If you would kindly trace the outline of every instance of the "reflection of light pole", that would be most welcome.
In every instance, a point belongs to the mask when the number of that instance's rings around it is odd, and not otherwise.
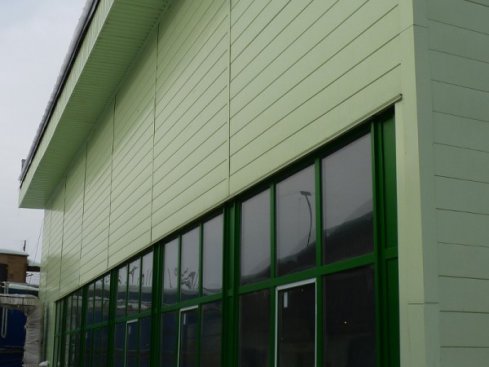
[[[308,206],[309,214],[309,230],[307,242],[306,247],[309,245],[312,229],[312,209],[311,204],[309,200],[309,196],[311,196],[311,192],[307,191],[300,191],[300,194],[304,196],[306,200]]]

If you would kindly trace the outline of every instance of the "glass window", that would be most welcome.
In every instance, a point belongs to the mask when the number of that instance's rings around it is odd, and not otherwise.
[[[223,215],[219,215],[205,223],[203,227],[203,294],[207,295],[221,292],[222,286],[223,249]]]
[[[150,361],[151,329],[151,317],[147,317],[140,320],[140,327],[139,344],[140,342],[139,350],[140,362],[139,367],[150,367]]]
[[[277,328],[277,366],[282,367],[311,367],[315,366],[315,312],[316,305],[315,298],[315,284],[312,283],[278,291]]]
[[[281,275],[307,268],[315,264],[315,192],[314,167],[310,166],[279,183],[276,189],[277,197],[276,201],[277,219],[277,248],[278,274]]]
[[[108,321],[109,317],[110,303],[110,275],[111,274],[107,275],[103,278],[104,285],[102,305],[103,303],[103,321]]]
[[[128,277],[128,299],[127,312],[130,313],[138,312],[139,310],[140,283],[141,265],[141,260],[137,259],[129,264]]]
[[[179,250],[178,245],[179,243],[177,238],[164,246],[164,269],[163,280],[164,284],[163,299],[164,304],[172,304],[177,302],[178,280],[179,267],[178,262]]]
[[[94,321],[94,308],[95,288],[95,283],[93,283],[89,285],[87,292],[87,303],[86,320],[87,324],[92,324]]]
[[[126,338],[125,361],[125,367],[133,366],[138,366],[139,352],[138,348],[139,344],[138,325],[139,324],[138,320],[131,320],[126,323]]]
[[[239,317],[239,367],[268,367],[270,362],[270,350],[269,346],[270,334],[270,298],[268,289],[257,292],[240,296]]]
[[[221,302],[214,302],[202,306],[201,346],[201,351],[200,355],[201,359],[200,367],[221,367],[221,344],[222,322],[222,317]]]
[[[114,343],[114,367],[124,367],[124,356],[125,342],[126,326],[125,322],[123,323],[117,323],[115,328]]]
[[[324,344],[324,367],[372,367],[376,366],[375,349],[375,309],[374,272],[370,266],[329,275],[324,277],[324,327],[325,333]]]
[[[100,279],[95,282],[95,287],[94,308],[94,322],[97,323],[102,321],[102,307],[103,285],[103,279]]]
[[[328,263],[346,258],[360,255],[373,251],[373,203],[371,145],[371,136],[368,134],[328,156],[322,161],[322,171],[323,209],[324,257],[324,261]]]
[[[162,313],[161,320],[160,343],[161,343],[160,354],[160,365],[167,367],[177,367],[177,355],[178,333],[178,321],[177,312]]]
[[[200,246],[199,239],[199,228],[196,228],[182,235],[181,263],[180,280],[181,301],[198,296],[199,292],[199,250]]]
[[[85,333],[85,347],[84,362],[84,366],[92,366],[92,359],[91,361],[93,341],[92,334],[92,330],[90,330]]]
[[[241,285],[268,278],[270,274],[271,253],[270,246],[270,191],[267,190],[245,201],[241,205],[241,230],[240,263]]]
[[[127,289],[127,265],[122,267],[118,271],[118,281],[117,296],[116,315],[118,316],[125,315],[126,311]]]
[[[180,318],[180,339],[179,362],[179,367],[195,367],[197,366],[198,326],[198,309],[196,308],[189,310],[181,311]]]
[[[152,299],[152,291],[153,269],[153,252],[151,252],[142,257],[142,263],[141,288],[141,312],[151,309]]]

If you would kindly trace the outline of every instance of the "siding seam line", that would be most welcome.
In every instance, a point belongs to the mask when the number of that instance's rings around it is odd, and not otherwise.
[[[81,222],[81,233],[79,257],[79,265],[80,263],[79,269],[78,279],[79,286],[81,283],[81,270],[82,258],[84,239],[84,225],[85,209],[86,187],[87,172],[88,158],[88,143],[85,143],[85,168],[84,172],[83,191],[82,213]]]
[[[156,119],[157,97],[156,98],[157,90],[158,77],[159,43],[159,34],[160,30],[161,18],[156,27],[156,35],[155,44],[156,48],[155,53],[155,66],[154,85],[153,108],[153,125],[152,148],[151,176],[151,187],[150,210],[150,242],[154,241],[153,240],[153,218],[154,196],[154,174],[155,152],[155,146],[156,124]]]
[[[227,62],[228,74],[227,86],[228,90],[227,103],[228,108],[227,125],[227,158],[227,196],[229,196],[231,192],[231,188],[230,183],[231,179],[231,76],[231,47],[232,41],[231,32],[232,28],[231,19],[231,15],[233,7],[232,4],[232,0],[227,1],[229,5],[228,12],[228,58]]]
[[[115,121],[116,115],[117,97],[117,93],[113,98],[112,125],[112,140],[110,158],[110,179],[109,186],[110,184],[109,197],[109,206],[107,234],[107,239],[106,268],[109,268],[110,248],[111,219],[112,209],[112,196],[113,174],[113,162],[115,139]]]

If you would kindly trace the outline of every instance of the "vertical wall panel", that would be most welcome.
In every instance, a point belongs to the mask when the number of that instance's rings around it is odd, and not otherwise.
[[[487,331],[489,319],[489,307],[486,295],[489,287],[489,275],[487,264],[489,260],[489,200],[489,176],[487,168],[489,164],[489,55],[487,45],[489,41],[489,7],[478,1],[430,0],[428,4],[430,35],[430,55],[432,84],[435,161],[435,175],[439,269],[441,367],[449,367],[457,365],[478,366],[485,363],[489,350],[489,341]]]
[[[152,182],[155,84],[156,60],[156,35],[153,33],[137,62],[133,67],[116,98],[116,104],[114,122],[114,140],[112,172],[109,254],[109,266],[118,262],[133,253],[135,248],[141,248],[150,243]]]
[[[63,249],[61,269],[60,291],[63,293],[70,290],[79,285],[81,248],[82,240],[82,223],[84,203],[85,175],[85,146],[78,158],[74,163],[73,169],[69,173],[66,180],[65,203],[65,208],[63,243]]]
[[[227,196],[228,122],[227,95],[229,48],[228,30],[229,24],[229,2],[222,0],[207,0],[198,2],[187,0],[178,3],[168,14],[176,28],[162,26],[159,33],[157,70],[154,161],[153,208],[152,216],[153,240],[159,238],[180,224],[189,220],[208,208],[223,200]]]
[[[95,275],[104,271],[107,266],[110,202],[111,169],[112,155],[113,125],[113,103],[107,108],[100,120],[98,127],[93,133],[87,144],[86,161],[85,195],[83,221],[82,243],[80,269],[80,279],[83,284]]]

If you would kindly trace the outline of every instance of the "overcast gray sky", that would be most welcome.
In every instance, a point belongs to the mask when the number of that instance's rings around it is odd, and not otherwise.
[[[21,159],[26,157],[52,92],[86,0],[0,0],[0,182],[0,248],[22,250],[23,240],[27,240],[27,251],[33,260],[41,231],[43,211],[39,210],[18,209],[19,176],[21,165]],[[40,242],[36,259],[40,261],[41,245]]]

